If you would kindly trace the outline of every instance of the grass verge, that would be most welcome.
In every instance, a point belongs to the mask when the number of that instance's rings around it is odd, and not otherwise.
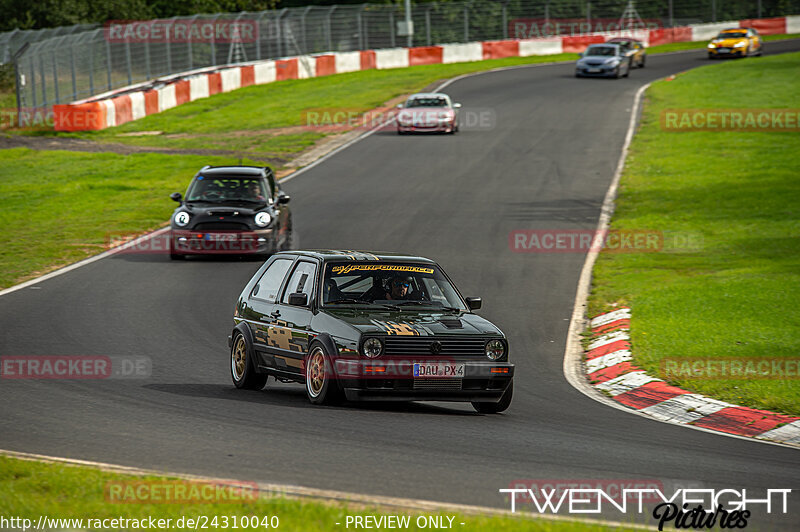
[[[665,235],[663,252],[626,254],[602,252],[596,264],[590,303],[591,315],[610,309],[616,303],[633,307],[632,342],[635,363],[653,375],[662,374],[661,364],[678,357],[699,360],[715,358],[796,361],[800,322],[800,243],[800,190],[797,171],[800,136],[795,132],[772,132],[716,131],[672,132],[661,129],[660,118],[662,109],[695,109],[800,108],[800,53],[716,64],[692,70],[669,81],[655,82],[648,91],[641,127],[633,142],[622,178],[611,228],[619,230],[659,230]],[[800,386],[792,379],[670,379],[671,384],[733,403],[796,415],[800,414]],[[724,103],[719,99],[719,87],[728,86],[736,79],[736,90],[726,91]]]
[[[244,502],[230,502],[172,503],[137,502],[136,497],[127,498],[127,483],[153,487],[137,493],[153,498],[161,487],[164,494],[168,485],[177,488],[165,477],[135,477],[102,471],[95,468],[37,462],[0,456],[0,513],[4,518],[17,517],[31,520],[34,527],[42,515],[52,519],[83,519],[84,523],[53,524],[52,529],[85,529],[89,519],[170,519],[170,529],[177,529],[178,519],[190,519],[209,524],[209,528],[267,529],[263,526],[253,527],[249,522],[256,517],[260,525],[265,517],[278,517],[278,529],[292,531],[329,531],[342,530],[348,516],[362,516],[411,515],[409,530],[417,530],[416,519],[420,516],[434,516],[438,515],[402,511],[392,508],[366,507],[343,503],[329,503],[306,499],[292,499],[280,497],[262,497]],[[564,532],[593,530],[606,531],[627,529],[600,525],[517,517],[476,516],[442,513],[445,525],[452,516],[453,529],[470,530]],[[117,530],[138,529],[129,523],[121,522],[121,526],[113,526]],[[218,527],[210,526],[216,516]],[[114,493],[123,494],[122,504],[119,496]]]
[[[168,197],[170,192],[184,191],[194,173],[205,164],[238,164],[238,159],[197,156],[172,156],[156,154],[119,155],[108,153],[81,153],[61,151],[36,151],[20,149],[0,150],[0,224],[4,229],[0,236],[0,287],[5,287],[102,251],[106,248],[109,235],[137,233],[156,228],[167,221],[175,205]]]

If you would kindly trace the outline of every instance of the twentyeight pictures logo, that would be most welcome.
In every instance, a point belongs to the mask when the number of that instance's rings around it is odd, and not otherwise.
[[[601,481],[593,481],[594,485],[563,488],[557,484],[549,488],[533,484],[529,486],[512,483],[512,487],[499,489],[500,494],[508,494],[511,513],[522,510],[553,514],[565,511],[570,514],[598,514],[609,511],[616,511],[624,514],[633,513],[637,514],[648,513],[657,521],[659,530],[670,524],[677,528],[745,528],[751,515],[751,508],[757,507],[768,513],[788,514],[788,499],[791,489],[748,490],[744,489],[677,489],[673,491],[663,489],[658,483],[641,482],[637,485],[619,487],[615,484],[607,485]],[[652,509],[646,508],[649,502]]]

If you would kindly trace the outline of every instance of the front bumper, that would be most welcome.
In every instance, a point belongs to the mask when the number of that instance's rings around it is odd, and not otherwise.
[[[412,132],[452,132],[455,126],[455,121],[448,121],[446,122],[442,122],[435,124],[412,124],[402,125],[398,123],[398,131],[403,133]]]
[[[277,245],[277,234],[272,228],[262,230],[248,231],[193,231],[171,229],[170,234],[170,252],[176,254],[196,255],[219,254],[264,254],[276,251]]]
[[[709,57],[713,58],[722,57],[742,57],[746,56],[747,52],[747,47],[743,48],[728,48],[726,52],[721,52],[717,49],[708,48]]]
[[[576,75],[583,77],[616,77],[617,68],[621,65],[619,65],[612,67],[602,66],[598,66],[576,67]]]
[[[444,377],[434,377],[414,378],[413,373],[413,362],[431,363],[431,360],[399,361],[389,359],[367,360],[341,360],[336,360],[336,371],[338,379],[347,399],[353,401],[445,401],[468,402],[498,402],[513,379],[515,366],[507,362],[496,362],[468,360],[449,360],[444,362],[455,364],[464,364],[464,378]]]

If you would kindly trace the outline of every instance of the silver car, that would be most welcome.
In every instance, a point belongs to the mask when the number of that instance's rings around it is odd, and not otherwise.
[[[410,96],[404,104],[399,105],[396,117],[398,135],[413,132],[440,132],[453,134],[458,131],[459,127],[458,117],[461,104],[452,102],[448,95],[441,93],[418,93]]]
[[[603,43],[605,44],[593,44],[588,46],[579,59],[576,64],[575,77],[612,77],[616,78],[628,76],[631,66],[631,56],[628,55],[621,45],[617,44]]]

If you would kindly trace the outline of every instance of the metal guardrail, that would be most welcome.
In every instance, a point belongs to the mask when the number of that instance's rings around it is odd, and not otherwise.
[[[320,6],[227,14],[201,15],[102,27],[43,30],[17,60],[17,78],[19,85],[19,109],[33,110],[48,109],[54,104],[71,102],[148,80],[204,67],[313,53],[388,48],[408,45],[408,37],[400,34],[404,13],[401,5],[387,4]],[[603,29],[628,15],[629,0],[473,0],[460,2],[430,2],[413,5],[411,13],[414,30],[411,46],[545,36],[549,33]],[[800,12],[800,0],[640,0],[635,4],[637,20],[649,26],[666,27],[717,21],[768,17]],[[10,32],[0,35],[0,50],[6,49],[13,55],[23,36]]]

